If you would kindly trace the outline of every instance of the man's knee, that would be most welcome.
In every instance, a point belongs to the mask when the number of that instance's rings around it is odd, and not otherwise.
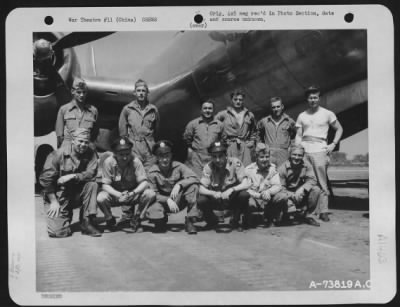
[[[141,202],[151,202],[155,201],[156,197],[156,193],[151,189],[146,189],[142,194],[140,200],[141,198]]]
[[[97,182],[92,182],[92,181],[90,182],[86,182],[85,184],[85,188],[86,190],[91,192],[95,192],[97,193],[98,186]]]
[[[111,198],[110,194],[104,191],[101,191],[97,196],[97,202],[100,204],[108,203],[111,199]]]
[[[275,204],[280,203],[287,203],[289,197],[287,193],[283,191],[281,191],[274,195],[271,200],[271,203]]]
[[[58,218],[49,218],[48,216],[47,221],[47,230],[49,237],[54,238],[64,238],[70,236],[72,233],[70,226],[69,220],[66,218],[56,217]]]
[[[156,202],[151,205],[148,208],[146,212],[146,217],[153,220],[161,219],[165,217],[165,209],[164,207],[161,203],[157,202]]]

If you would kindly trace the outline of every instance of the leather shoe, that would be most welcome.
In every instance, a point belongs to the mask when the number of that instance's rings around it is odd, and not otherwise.
[[[139,233],[143,232],[143,229],[141,225],[140,218],[137,216],[136,216],[132,218],[131,219],[129,223],[134,233],[135,232]]]
[[[321,213],[320,216],[319,216],[322,221],[326,222],[330,221],[330,219],[328,215],[328,213]]]
[[[186,217],[185,225],[185,229],[188,234],[197,234],[197,230],[194,224],[193,225],[193,221],[190,218]]]
[[[304,220],[305,223],[313,226],[320,226],[320,225],[314,218],[310,217],[305,217]]]
[[[81,224],[81,233],[85,235],[88,235],[94,237],[99,237],[102,235],[100,231],[94,226],[93,226],[89,220],[90,219],[84,219]]]

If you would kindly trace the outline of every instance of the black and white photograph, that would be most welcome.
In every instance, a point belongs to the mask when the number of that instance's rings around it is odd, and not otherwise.
[[[106,27],[104,23],[157,22],[157,17],[130,17],[100,14],[84,17],[71,14],[65,26],[31,31],[32,55],[23,62],[32,69],[30,100],[25,104],[32,106],[31,131],[19,131],[32,140],[24,155],[33,157],[31,190],[33,198],[29,226],[32,284],[29,289],[41,299],[59,305],[64,297],[90,293],[133,295],[121,304],[143,303],[147,299],[133,300],[138,293],[154,298],[151,303],[167,304],[175,300],[154,299],[158,295],[186,294],[216,296],[208,301],[235,304],[230,295],[245,295],[237,301],[252,303],[252,294],[272,295],[273,303],[296,302],[296,292],[304,296],[339,291],[344,293],[343,302],[362,302],[353,299],[373,290],[376,247],[387,248],[389,239],[386,232],[375,233],[374,219],[379,217],[376,188],[376,156],[371,149],[371,141],[377,136],[370,124],[385,118],[371,112],[371,97],[376,97],[374,85],[378,77],[371,68],[370,33],[368,26],[342,27],[261,27],[250,22],[239,28],[226,25],[221,20],[269,20],[278,14],[287,19],[290,11],[279,8],[258,10],[258,18],[248,7],[228,10],[209,9],[206,14],[192,10],[191,27],[126,28]],[[10,278],[19,283],[21,252],[11,250]],[[301,18],[322,10],[293,10]],[[99,30],[87,29],[79,25],[103,23]],[[391,254],[378,254],[378,262]],[[45,23],[53,23],[52,17],[46,16]],[[293,295],[285,299],[286,290]],[[197,303],[183,300],[181,304]],[[393,210],[395,204],[385,204]],[[9,230],[19,227],[13,223]]]

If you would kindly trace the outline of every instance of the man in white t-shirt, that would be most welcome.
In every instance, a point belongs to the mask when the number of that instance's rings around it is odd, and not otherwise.
[[[320,98],[320,91],[318,87],[312,86],[306,90],[305,95],[308,102],[309,108],[305,111],[299,114],[296,123],[297,132],[296,139],[296,144],[301,144],[305,150],[305,159],[312,165],[319,185],[323,192],[320,197],[326,197],[326,201],[320,203],[327,204],[329,193],[327,175],[327,169],[330,155],[342,137],[343,129],[335,114],[331,111],[319,106]],[[329,221],[327,205],[326,208],[319,208],[320,214],[320,219],[324,221]],[[335,129],[335,135],[332,143],[327,145],[327,138],[329,127]]]

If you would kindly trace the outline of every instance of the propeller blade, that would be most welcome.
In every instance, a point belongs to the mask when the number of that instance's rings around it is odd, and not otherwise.
[[[63,37],[57,41],[53,44],[53,49],[57,50],[61,49],[70,48],[87,43],[94,41],[101,38],[105,37],[114,33],[115,32],[73,32]]]

